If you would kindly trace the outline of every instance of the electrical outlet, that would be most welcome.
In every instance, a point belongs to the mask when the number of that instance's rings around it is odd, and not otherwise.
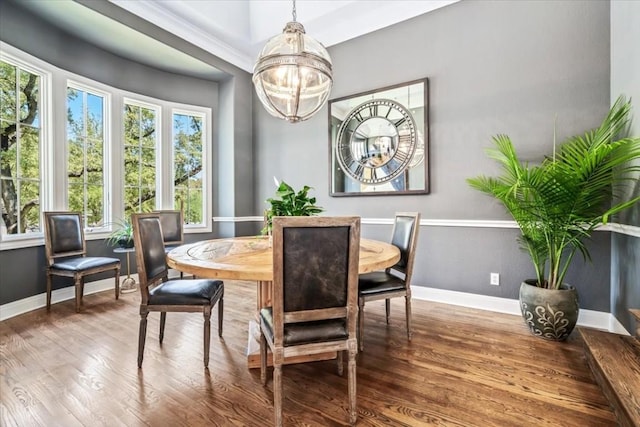
[[[499,273],[490,273],[490,285],[500,286],[499,285],[499,280],[500,282]]]

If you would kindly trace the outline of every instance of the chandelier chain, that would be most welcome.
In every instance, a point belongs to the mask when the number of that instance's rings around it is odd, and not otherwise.
[[[297,15],[296,6],[296,0],[293,0],[293,4],[292,13],[293,21],[296,22]]]

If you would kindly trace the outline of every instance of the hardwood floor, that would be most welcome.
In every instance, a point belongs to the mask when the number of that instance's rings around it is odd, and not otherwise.
[[[266,388],[260,385],[259,369],[246,369],[247,322],[255,314],[255,283],[226,281],[223,340],[212,332],[209,371],[202,369],[203,319],[199,313],[168,313],[163,346],[158,345],[159,314],[150,315],[143,367],[140,371],[136,366],[139,293],[126,294],[114,301],[112,290],[84,297],[84,308],[77,314],[72,300],[53,305],[50,314],[42,309],[0,322],[0,426],[271,426],[273,418],[271,375]],[[403,299],[392,301],[391,325],[384,324],[384,301],[366,304],[365,351],[359,355],[357,371],[358,425],[365,426],[521,426],[529,424],[553,426],[616,426],[614,415],[590,372],[577,331],[565,343],[553,343],[531,336],[520,317],[415,300],[413,304],[413,342],[406,341]],[[335,360],[283,367],[283,412],[285,425],[334,426],[347,424],[347,377],[336,376]],[[212,331],[216,331],[218,321],[212,316]]]

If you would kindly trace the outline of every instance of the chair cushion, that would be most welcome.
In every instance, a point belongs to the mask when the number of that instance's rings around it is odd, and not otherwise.
[[[406,284],[404,280],[392,274],[381,271],[377,271],[360,275],[358,286],[360,295],[365,296],[406,289]]]
[[[348,333],[346,319],[332,319],[328,320],[284,324],[283,345],[288,346],[307,344],[318,342],[322,342],[343,340],[348,338]],[[267,329],[264,333],[269,335],[272,340],[274,336],[273,329],[273,316],[271,307],[267,307],[260,310],[260,315]]]
[[[114,267],[121,262],[118,258],[102,257],[77,257],[75,258],[69,258],[55,262],[51,267],[51,268],[60,270],[75,271],[81,272],[87,270],[99,267],[104,267],[106,268],[112,265]]]
[[[213,299],[224,287],[223,282],[219,280],[198,279],[196,280],[172,280],[165,282],[150,290],[148,305],[204,305],[211,304]]]

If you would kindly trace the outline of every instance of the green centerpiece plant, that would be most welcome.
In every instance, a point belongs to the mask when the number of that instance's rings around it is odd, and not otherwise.
[[[313,188],[305,185],[301,190],[296,192],[290,185],[283,181],[278,184],[276,180],[278,185],[275,196],[266,200],[270,207],[264,211],[265,223],[261,233],[264,235],[270,234],[272,223],[272,218],[276,216],[312,216],[317,215],[323,211],[323,208],[316,206],[316,198],[308,196],[309,191]]]
[[[519,244],[528,252],[537,277],[522,283],[520,290],[520,302],[522,314],[533,333],[549,339],[565,340],[575,325],[578,313],[577,290],[565,282],[565,275],[576,253],[580,252],[586,261],[591,259],[586,243],[598,225],[607,223],[611,216],[637,203],[640,199],[637,193],[626,199],[621,198],[626,185],[637,183],[640,169],[640,137],[622,137],[630,120],[631,103],[621,97],[614,104],[600,126],[582,135],[570,137],[556,149],[554,140],[554,152],[537,165],[520,161],[509,136],[503,135],[493,137],[496,147],[488,150],[488,155],[502,165],[502,173],[495,177],[480,176],[466,180],[472,187],[489,195],[501,202],[520,227]],[[572,302],[555,308],[548,300],[551,294],[546,290],[568,291],[563,294]],[[534,300],[523,301],[531,292],[537,296]],[[570,306],[575,306],[575,314],[570,314]]]

